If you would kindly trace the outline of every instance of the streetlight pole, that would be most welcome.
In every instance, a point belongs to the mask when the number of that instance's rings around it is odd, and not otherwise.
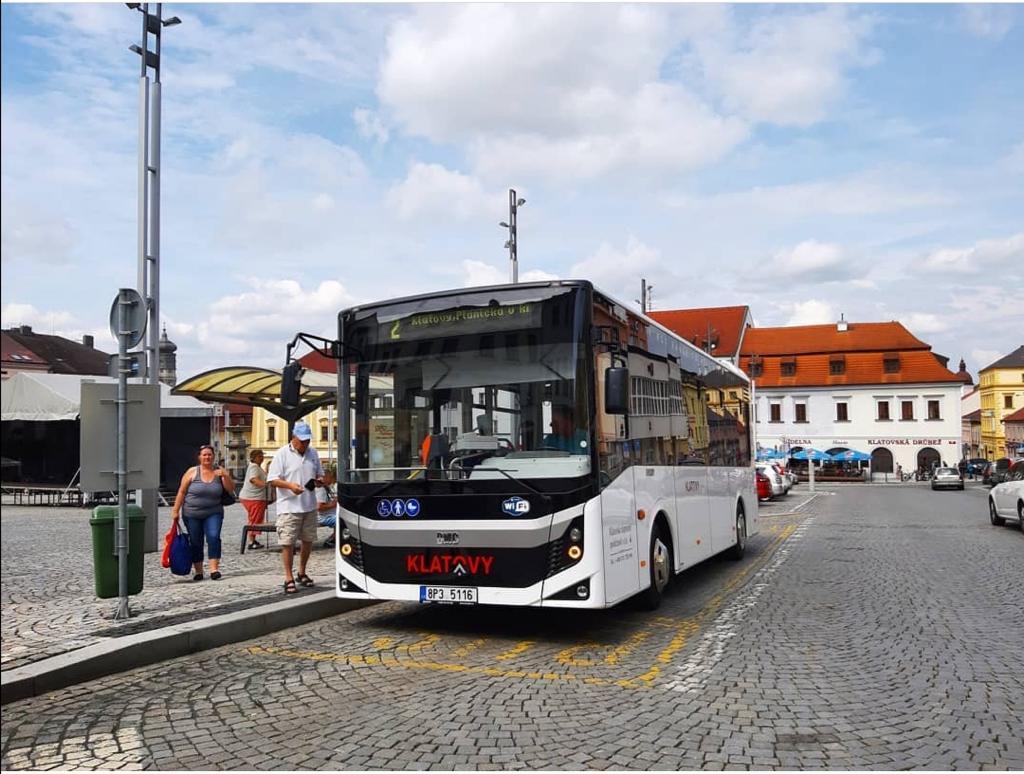
[[[132,45],[129,49],[140,56],[138,165],[138,289],[146,304],[148,315],[144,348],[146,355],[146,382],[159,386],[159,370],[160,206],[161,68],[161,36],[163,28],[181,23],[178,17],[162,19],[162,3],[155,3],[156,13],[150,14],[150,4],[126,3],[128,7],[142,14],[141,45]],[[156,517],[158,511],[157,490],[142,490],[139,496],[140,503],[147,516],[144,550],[150,553],[157,550],[159,528]],[[151,434],[151,442],[159,445],[159,421]],[[149,76],[150,68],[155,72],[152,87]],[[152,35],[154,50],[149,48]]]
[[[517,210],[527,202],[524,198],[517,198],[516,189],[509,189],[509,222],[500,222],[499,226],[509,229],[509,237],[504,246],[509,250],[511,267],[511,281],[513,285],[518,283],[517,229]]]

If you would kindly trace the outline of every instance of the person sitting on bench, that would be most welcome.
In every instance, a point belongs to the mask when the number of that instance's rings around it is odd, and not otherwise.
[[[326,468],[322,477],[322,487],[318,486],[316,491],[319,526],[336,529],[336,513],[337,499],[332,487],[336,481],[336,474],[334,468]],[[322,543],[325,548],[333,548],[335,544],[335,534],[333,534]]]

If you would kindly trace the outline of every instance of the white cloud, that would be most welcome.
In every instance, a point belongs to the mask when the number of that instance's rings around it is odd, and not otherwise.
[[[815,299],[783,305],[783,308],[788,310],[790,316],[785,324],[791,326],[825,324],[834,322],[839,318],[829,303]]]
[[[486,193],[480,182],[474,177],[450,170],[438,164],[415,162],[411,166],[405,179],[388,192],[387,201],[401,219],[408,220],[417,217],[464,221],[487,215],[498,217],[503,211],[502,202],[508,195],[497,191]]]
[[[1002,39],[1014,27],[1016,8],[1012,5],[969,3],[959,7],[964,27],[970,34],[983,39],[996,40]]]
[[[463,260],[462,264],[464,275],[463,287],[474,287],[507,284],[510,280],[510,270],[507,265],[501,267],[474,260]],[[540,270],[529,270],[523,271],[520,265],[519,282],[539,282],[559,279],[556,275]]]
[[[903,315],[897,315],[893,318],[902,322],[906,328],[916,335],[937,333],[948,330],[950,326],[949,322],[937,315],[932,313],[912,313]]]
[[[341,309],[354,304],[356,300],[339,281],[326,280],[309,289],[304,289],[300,283],[289,279],[248,279],[249,289],[239,293],[220,297],[211,303],[203,316],[193,322],[195,339],[207,359],[218,358],[221,365],[225,356],[235,362],[250,365],[278,365],[283,362],[285,345],[299,331],[332,337],[336,335],[337,315]]]
[[[924,258],[925,267],[936,271],[963,274],[969,274],[989,266],[997,272],[1024,265],[1024,232],[1002,239],[982,240],[967,248],[943,248],[934,251]]]
[[[660,251],[631,236],[622,250],[603,241],[594,253],[571,267],[568,277],[589,279],[597,286],[617,296],[625,303],[633,302],[640,295],[640,278],[645,276],[650,280],[656,278],[657,282],[652,282],[656,287],[673,275],[664,268]],[[669,287],[674,283],[666,283]]]
[[[662,172],[712,163],[747,135],[744,123],[717,115],[680,84],[661,83],[659,68],[675,43],[662,9],[638,5],[610,6],[472,4],[419,8],[413,17],[399,21],[391,31],[378,85],[379,98],[407,131],[438,142],[465,143],[480,174],[494,178],[527,172],[555,179],[586,178],[629,169]]]
[[[926,184],[910,184],[890,172],[869,172],[835,180],[805,182],[776,186],[756,187],[748,190],[725,193],[702,197],[679,195],[669,197],[666,202],[672,206],[699,212],[711,210],[718,213],[741,211],[792,219],[803,219],[818,215],[854,216],[882,214],[900,210],[950,205],[959,198],[952,192],[939,189],[929,189]]]
[[[27,207],[24,203],[16,201],[5,195],[0,210],[0,252],[3,262],[16,261],[37,262],[47,264],[62,264],[70,262],[73,248],[76,242],[75,230],[67,218],[60,214],[32,207]]]
[[[760,282],[766,279],[770,281],[785,280],[791,283],[811,283],[842,282],[862,276],[870,269],[868,263],[837,244],[819,242],[815,240],[806,240],[791,248],[778,251],[768,260],[759,260],[750,266],[750,274]]]
[[[1007,352],[1002,352],[997,350],[983,349],[973,349],[970,354],[972,360],[977,366],[977,370],[987,367],[1007,354]]]
[[[727,106],[752,120],[784,125],[806,126],[825,118],[828,109],[844,93],[844,71],[850,67],[871,64],[876,55],[865,48],[865,39],[871,27],[867,18],[841,6],[833,6],[807,13],[776,9],[765,13],[743,34],[728,27],[717,30],[718,34],[697,36],[693,41],[700,67],[710,82],[720,91]]]
[[[1014,146],[1003,160],[1003,164],[1011,171],[1019,173],[1024,173],[1024,139]]]
[[[360,136],[373,140],[378,143],[382,144],[387,142],[389,138],[389,130],[379,114],[374,111],[364,108],[356,108],[353,112],[353,118]]]

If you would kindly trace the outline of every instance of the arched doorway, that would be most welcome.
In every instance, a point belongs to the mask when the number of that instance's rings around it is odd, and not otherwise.
[[[891,451],[883,447],[879,447],[871,452],[871,473],[893,473],[893,456]]]
[[[918,469],[930,471],[941,464],[940,454],[937,450],[931,447],[925,447],[918,452],[917,459]]]

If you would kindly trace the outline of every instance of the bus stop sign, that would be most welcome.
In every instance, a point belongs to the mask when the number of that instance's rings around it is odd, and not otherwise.
[[[109,322],[111,335],[117,342],[122,332],[119,323],[119,307],[123,305],[125,309],[125,328],[123,332],[128,334],[127,347],[129,349],[136,346],[142,339],[146,328],[148,312],[145,302],[136,289],[122,288],[112,303]]]

